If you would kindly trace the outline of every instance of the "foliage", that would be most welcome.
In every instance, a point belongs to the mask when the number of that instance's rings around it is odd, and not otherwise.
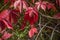
[[[60,35],[59,28],[58,30],[60,23],[60,0],[0,0],[0,40],[59,40]]]

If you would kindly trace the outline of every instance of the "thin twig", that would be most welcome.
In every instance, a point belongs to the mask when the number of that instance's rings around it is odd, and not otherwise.
[[[46,18],[55,19],[57,20],[57,18],[51,17],[51,16],[45,15],[43,13],[39,12],[41,16],[46,17]],[[58,19],[59,20],[59,19]]]
[[[54,32],[56,28],[59,24],[57,24],[53,30],[51,35],[50,40],[54,39],[53,38]]]
[[[0,12],[5,6],[7,6],[8,3],[6,4],[0,8]]]
[[[49,28],[53,30],[54,28],[50,26],[45,26],[48,28]],[[60,31],[56,30],[54,31],[60,33]],[[39,25],[43,26],[45,25],[41,24]]]
[[[47,26],[46,25],[47,28],[54,29],[53,27]],[[53,31],[60,33],[60,31],[56,30]]]
[[[39,22],[39,26],[41,30],[41,24],[40,26],[41,22],[41,18],[42,19],[40,14]]]
[[[46,25],[50,23],[52,21],[47,22],[41,29],[40,29],[38,34],[37,35],[36,39],[34,40],[37,40],[39,35],[46,26]]]
[[[47,35],[49,37],[51,36],[46,33],[43,34]]]

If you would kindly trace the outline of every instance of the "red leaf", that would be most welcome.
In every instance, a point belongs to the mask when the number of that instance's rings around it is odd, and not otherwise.
[[[6,20],[2,20],[9,29],[13,29],[13,28],[11,24],[11,23]]]
[[[35,33],[37,33],[37,29],[35,28],[31,28],[29,32],[29,36],[30,38],[34,36]]]
[[[31,23],[29,24],[32,25],[38,21],[38,13],[36,9],[31,7],[29,7],[26,11],[24,16],[24,20],[22,26],[21,27],[23,30],[26,25],[26,21],[27,22]]]
[[[38,10],[39,10],[39,8],[43,9],[45,12],[47,5],[46,7],[47,2],[43,1],[38,2],[34,3],[37,5],[35,5]]]
[[[9,15],[10,11],[8,10],[3,10],[0,14],[0,20],[5,18]]]
[[[21,14],[22,10],[22,6],[23,8],[22,4],[23,6],[22,0],[17,0],[16,2],[15,0],[14,7],[15,9],[18,8]]]
[[[28,5],[26,1],[23,1],[23,9],[27,9],[28,7]]]
[[[10,13],[7,20],[11,23],[15,23],[16,24],[18,20],[19,17],[20,19],[20,16],[18,12],[20,11],[16,10],[11,10],[10,8],[10,11],[9,9]]]
[[[14,8],[19,10],[21,14],[22,10],[23,9],[27,9],[27,5],[26,1],[22,0],[17,0],[16,2],[15,0],[14,7]]]
[[[20,1],[20,0],[19,1],[15,1],[14,3],[14,7],[15,9],[18,5]]]
[[[6,4],[8,1],[9,0],[4,0],[4,4]]]
[[[52,10],[56,11],[56,6],[55,8],[54,4],[50,3],[49,2],[47,6],[48,10],[50,9],[54,9]]]
[[[35,4],[35,8],[39,10],[41,5],[40,6],[40,2],[36,2]]]
[[[43,9],[45,12],[46,9],[50,10],[48,9],[54,9],[52,10],[56,11],[56,7],[51,3],[45,1],[42,1],[34,3],[37,4],[35,6],[39,11],[39,8]]]
[[[56,0],[56,4],[60,7],[60,0]]]
[[[12,10],[11,13],[11,15],[10,15],[14,23],[17,23],[18,19],[19,18],[20,18],[19,14],[16,13],[19,13],[15,10]]]
[[[0,40],[2,40],[2,38],[0,38]]]
[[[7,18],[10,13],[10,11],[6,9],[7,10],[3,10],[0,14],[0,22],[1,24],[0,25],[2,30],[6,28],[6,25],[9,29],[13,29],[11,24],[12,23],[8,22]]]
[[[25,18],[24,19],[28,21],[29,21],[30,24],[33,24],[38,21],[38,13],[36,9],[31,7],[29,7],[26,12],[25,14]]]
[[[7,32],[4,32],[3,37],[2,35],[2,39],[6,40],[12,36],[13,35]]]
[[[41,7],[45,12],[46,8],[46,5],[42,4],[44,5],[41,5]]]
[[[4,4],[5,4],[9,2],[12,4],[13,4],[15,0],[4,0]]]
[[[23,21],[22,25],[20,29],[23,30],[24,30],[24,29],[26,25],[26,21]]]
[[[53,17],[57,19],[60,19],[60,13],[58,13],[53,16]]]
[[[4,30],[6,27],[3,21],[0,21],[0,32]]]

